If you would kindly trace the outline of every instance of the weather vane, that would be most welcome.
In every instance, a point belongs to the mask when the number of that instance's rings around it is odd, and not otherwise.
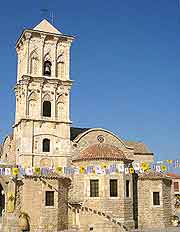
[[[53,25],[54,21],[54,12],[53,11],[46,8],[42,8],[44,9],[41,9],[41,13],[43,18],[45,18],[50,19],[50,20]]]

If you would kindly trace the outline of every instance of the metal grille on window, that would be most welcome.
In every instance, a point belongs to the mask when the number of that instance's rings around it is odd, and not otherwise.
[[[43,104],[43,116],[46,117],[51,117],[51,102],[49,101],[44,101]]]
[[[45,204],[47,206],[54,206],[54,191],[46,191],[46,195]]]
[[[110,182],[110,197],[117,197],[118,193],[117,192],[117,180],[115,179],[111,179]]]
[[[90,180],[90,197],[98,197],[99,195],[99,181],[97,180]]]
[[[43,150],[42,148],[43,152],[50,152],[50,140],[46,138],[44,139],[43,140]]]
[[[153,205],[160,205],[160,201],[159,192],[153,192]]]
[[[129,180],[126,180],[126,197],[129,197]]]

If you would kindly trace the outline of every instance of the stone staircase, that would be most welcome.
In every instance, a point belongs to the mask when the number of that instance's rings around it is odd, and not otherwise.
[[[117,219],[110,215],[102,211],[95,209],[93,209],[84,205],[80,204],[79,205],[78,210],[89,212],[90,212],[95,215],[98,216],[100,216],[104,218],[113,224],[119,227],[120,232],[127,232],[129,231],[127,227],[117,220]],[[48,182],[46,181],[48,180],[43,179],[44,182],[50,186],[51,186],[51,188],[58,192],[58,190]],[[76,210],[76,207],[72,206],[74,205],[68,202],[68,208],[72,210]],[[67,230],[67,232],[71,232],[71,230]]]

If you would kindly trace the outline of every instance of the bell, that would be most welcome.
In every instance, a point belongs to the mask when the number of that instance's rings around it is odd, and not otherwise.
[[[51,74],[51,70],[49,65],[47,63],[45,66],[44,75],[46,75],[50,76]]]

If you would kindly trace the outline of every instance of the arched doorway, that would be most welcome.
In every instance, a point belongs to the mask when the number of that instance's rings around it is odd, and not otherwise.
[[[2,212],[5,208],[5,192],[1,184],[0,185],[0,218],[2,216]]]

